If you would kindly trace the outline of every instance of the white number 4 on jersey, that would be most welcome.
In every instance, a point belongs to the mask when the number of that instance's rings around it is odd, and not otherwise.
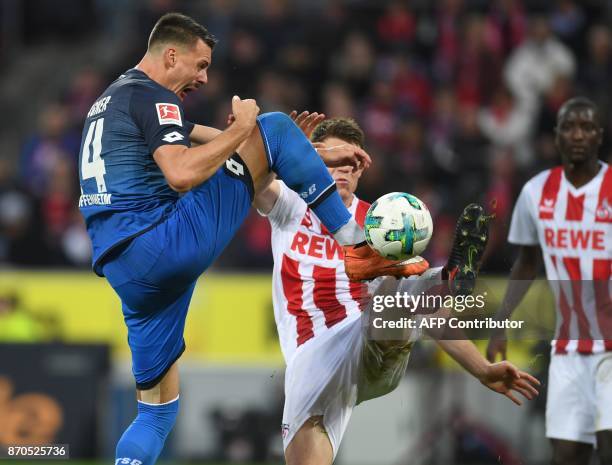
[[[104,177],[106,173],[104,161],[101,157],[102,145],[101,141],[104,125],[104,118],[100,118],[90,124],[83,146],[81,165],[81,172],[83,180],[94,178],[96,179],[98,193],[105,193],[107,190]]]

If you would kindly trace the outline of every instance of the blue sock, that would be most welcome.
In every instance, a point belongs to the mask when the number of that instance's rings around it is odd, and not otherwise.
[[[179,405],[179,398],[167,404],[155,405],[138,402],[138,415],[122,436],[117,444],[115,465],[154,465],[175,422]]]
[[[286,114],[278,112],[261,114],[257,119],[262,136],[270,168],[290,188],[300,195],[330,232],[334,233],[349,221],[351,216],[336,189],[335,183],[322,160],[304,134]]]

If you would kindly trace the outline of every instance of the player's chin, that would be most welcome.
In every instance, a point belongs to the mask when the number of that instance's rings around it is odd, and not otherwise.
[[[338,181],[337,180],[336,185],[337,190],[341,197],[349,196],[351,193],[348,182]]]

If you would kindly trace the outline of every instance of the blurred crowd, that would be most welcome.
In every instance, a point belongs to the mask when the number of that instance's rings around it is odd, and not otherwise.
[[[599,105],[607,133],[612,129],[612,99],[608,90],[612,79],[611,3],[604,1],[455,0],[373,1],[224,0],[196,1],[162,0],[113,2],[109,0],[68,1],[60,2],[29,1],[23,28],[25,53],[49,42],[60,44],[77,39],[92,49],[88,61],[76,61],[64,89],[39,108],[36,129],[22,141],[19,157],[0,157],[0,265],[89,267],[90,246],[77,208],[78,188],[77,163],[83,117],[100,92],[121,72],[136,64],[145,50],[148,33],[160,14],[178,10],[195,17],[219,37],[206,87],[185,99],[186,116],[194,122],[224,128],[234,94],[256,98],[262,111],[306,110],[323,112],[328,116],[352,116],[362,125],[374,164],[363,176],[357,194],[368,202],[389,191],[410,191],[425,201],[434,216],[434,236],[426,254],[434,265],[445,262],[457,216],[465,204],[474,201],[484,202],[498,214],[485,266],[492,271],[507,271],[511,254],[505,239],[513,204],[523,183],[534,174],[559,162],[554,145],[555,114],[564,100],[575,95],[587,95]],[[216,267],[267,269],[271,263],[269,228],[266,220],[253,212]],[[600,157],[610,162],[612,149],[606,136]]]

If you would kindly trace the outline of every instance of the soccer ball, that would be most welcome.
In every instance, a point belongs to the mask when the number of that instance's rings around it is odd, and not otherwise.
[[[405,193],[394,192],[385,195],[376,200],[370,207],[366,215],[364,228],[367,243],[384,258],[395,260],[404,260],[421,254],[427,246],[433,232],[433,222],[429,211],[424,203],[415,196]]]

